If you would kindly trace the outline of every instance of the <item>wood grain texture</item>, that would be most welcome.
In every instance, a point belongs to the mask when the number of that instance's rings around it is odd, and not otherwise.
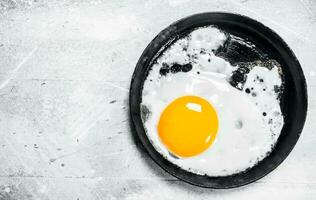
[[[309,0],[278,1],[270,0],[223,0],[217,1],[195,0],[165,0],[161,1],[147,0],[133,0],[115,1],[97,0],[85,1],[75,0],[56,1],[44,0],[40,1],[26,0],[0,0],[0,175],[0,199],[7,200],[23,199],[58,200],[96,200],[107,199],[111,200],[124,199],[128,200],[155,199],[265,199],[313,199],[316,195],[316,120],[316,40],[316,2]],[[164,28],[176,20],[189,15],[208,11],[225,11],[243,14],[258,20],[273,29],[289,44],[301,63],[307,80],[309,97],[309,112],[305,127],[299,142],[284,163],[269,175],[250,185],[236,189],[224,190],[214,190],[199,188],[179,181],[162,170],[136,145],[132,137],[128,121],[128,90],[131,77],[138,58],[149,42]]]

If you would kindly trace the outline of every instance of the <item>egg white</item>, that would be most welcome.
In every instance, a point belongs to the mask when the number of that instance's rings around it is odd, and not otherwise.
[[[277,95],[273,91],[273,86],[282,84],[281,79],[276,66],[270,70],[260,66],[255,66],[249,73],[243,90],[241,91],[229,85],[228,78],[235,68],[223,59],[215,56],[213,52],[215,50],[224,43],[226,39],[226,35],[214,27],[204,27],[194,31],[186,37],[178,40],[158,58],[158,62],[153,65],[144,84],[143,90],[141,107],[148,111],[146,116],[142,115],[144,127],[148,138],[159,153],[171,162],[184,169],[199,174],[205,174],[211,176],[224,176],[234,174],[245,170],[253,166],[264,158],[272,149],[275,144],[283,126],[283,116],[281,112]],[[157,132],[157,125],[161,114],[168,104],[178,98],[187,95],[192,95],[202,97],[211,103],[215,109],[217,113],[219,121],[219,129],[215,141],[207,150],[200,154],[189,158],[180,158],[170,154],[160,139]],[[163,63],[171,64],[175,63],[184,64],[189,62],[193,65],[193,69],[187,73],[179,72],[174,74],[170,73],[165,76],[160,76],[159,71]],[[191,54],[202,51],[203,49],[204,53],[192,59]],[[252,88],[252,92],[249,94],[245,92],[245,88]],[[263,79],[263,82],[256,81],[258,76]],[[251,95],[256,91],[256,96]],[[266,112],[264,117],[262,112]]]

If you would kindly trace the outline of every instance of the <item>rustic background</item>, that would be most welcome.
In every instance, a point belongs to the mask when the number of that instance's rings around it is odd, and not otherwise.
[[[206,0],[88,0],[0,0],[0,200],[96,200],[107,199],[111,200],[172,199],[265,199],[313,199],[316,195],[316,125],[315,121],[316,113],[316,0],[220,0],[216,1]],[[308,83],[309,101],[309,113],[303,133],[297,145],[285,162],[272,173],[251,185],[235,189],[225,190],[213,190],[200,188],[186,184],[165,173],[141,150],[136,146],[131,134],[128,122],[128,90],[131,76],[138,58],[145,47],[160,31],[171,23],[183,17],[196,13],[210,11],[226,11],[247,15],[265,24],[277,32],[289,45],[297,56],[303,68]]]

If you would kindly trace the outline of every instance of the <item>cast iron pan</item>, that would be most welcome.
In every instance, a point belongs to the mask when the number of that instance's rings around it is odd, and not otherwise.
[[[276,168],[288,155],[295,145],[302,131],[306,116],[307,110],[307,95],[306,84],[303,72],[297,59],[294,54],[285,42],[272,30],[260,23],[247,17],[235,14],[213,12],[215,13],[203,13],[190,16],[180,20],[174,23],[159,33],[145,49],[138,62],[132,78],[129,97],[131,122],[133,130],[152,159],[162,168],[174,176],[184,181],[198,186],[212,188],[232,188],[248,184],[261,178]],[[226,50],[217,54],[233,64],[240,62],[248,62],[259,60],[273,59],[280,63],[283,71],[284,91],[281,100],[281,108],[285,122],[281,134],[275,147],[270,154],[255,166],[243,172],[229,176],[219,177],[214,177],[199,175],[183,170],[170,162],[158,153],[147,138],[142,122],[140,112],[140,105],[142,97],[142,92],[143,84],[154,60],[160,55],[162,49],[168,46],[176,39],[192,31],[193,28],[212,25],[228,33],[244,39],[250,43],[255,44],[256,49],[250,49],[245,45],[241,45],[237,42],[231,42],[227,45]]]

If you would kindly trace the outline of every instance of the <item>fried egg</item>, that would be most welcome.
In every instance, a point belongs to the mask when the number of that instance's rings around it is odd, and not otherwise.
[[[276,62],[271,64],[269,68],[265,67],[262,63],[252,63],[251,67],[245,68],[234,66],[224,59],[216,56],[214,52],[223,45],[227,38],[227,34],[214,27],[210,26],[194,30],[186,36],[177,40],[163,52],[152,66],[144,83],[142,94],[141,115],[147,137],[158,152],[169,161],[183,169],[198,174],[212,176],[226,176],[244,171],[254,166],[271,152],[281,132],[283,125],[283,117],[280,106],[280,98],[282,85],[281,70]],[[244,79],[236,84],[236,77],[241,74]]]

